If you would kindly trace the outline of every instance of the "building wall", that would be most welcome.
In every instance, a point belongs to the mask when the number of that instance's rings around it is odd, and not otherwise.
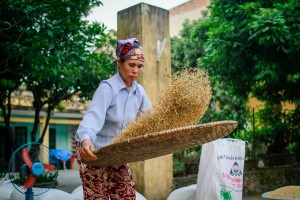
[[[300,164],[293,164],[295,165],[290,165],[276,166],[261,168],[245,169],[243,179],[243,195],[261,194],[281,187],[295,185],[300,185]],[[193,184],[197,184],[197,179],[198,175],[197,174],[193,175],[180,177],[176,177],[173,179],[174,183],[174,190],[179,188],[188,186]]]
[[[68,144],[74,142],[73,138],[72,138],[68,135],[72,134],[75,134],[75,132],[73,133],[68,133],[70,132],[68,131],[73,129],[70,127],[75,125],[65,124],[49,124],[49,127],[54,128],[56,131],[56,149],[63,149],[71,151],[70,147],[74,145],[72,145]],[[14,131],[14,134],[17,128],[25,127],[27,131],[27,137],[26,141],[23,141],[26,143],[31,142],[31,132],[33,128],[33,121],[32,123],[28,122],[29,123],[23,122],[12,122],[11,125]],[[47,147],[48,145],[48,138],[47,133],[44,139],[45,141],[44,143]],[[37,132],[36,139],[39,139],[40,135],[39,133],[41,132],[40,128],[38,128]],[[4,128],[4,122],[3,124],[0,120],[0,126],[3,126]],[[5,134],[2,132],[0,132],[0,134]]]
[[[55,129],[55,137],[56,149],[67,150],[74,153],[74,135],[79,124],[82,118],[83,114],[77,113],[61,113],[54,112],[50,120],[48,128],[45,135],[43,144],[46,146],[49,146],[49,128]],[[21,135],[26,135],[26,138],[22,136],[22,140],[18,140],[18,146],[31,142],[31,132],[33,128],[34,118],[34,112],[31,110],[13,110],[11,120],[10,118],[12,128],[14,133],[14,138],[18,129]],[[7,146],[8,142],[3,141],[9,139],[5,137],[5,130],[4,125],[3,118],[0,118],[0,165],[0,169],[6,168],[12,154],[12,150],[10,146]],[[36,136],[37,141],[40,137],[45,119],[45,113],[41,112],[40,124],[38,128]]]
[[[185,3],[175,7],[169,10],[170,24],[170,36],[172,37],[174,36],[178,36],[181,29],[182,29],[182,25],[185,20],[188,19],[191,21],[198,19],[203,17],[202,11],[207,10],[207,6],[208,6],[210,1],[208,0],[192,0]]]

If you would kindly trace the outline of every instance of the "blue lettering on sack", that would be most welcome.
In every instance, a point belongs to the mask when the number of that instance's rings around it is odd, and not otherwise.
[[[242,156],[230,156],[222,155],[218,155],[217,158],[217,160],[223,160],[221,159],[230,160],[243,160],[246,158]]]

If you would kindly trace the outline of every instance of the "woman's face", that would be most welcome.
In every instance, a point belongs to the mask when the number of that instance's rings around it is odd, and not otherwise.
[[[139,60],[127,60],[121,64],[120,59],[118,59],[117,64],[119,72],[119,73],[127,87],[130,87],[131,83],[137,79],[140,74],[143,70],[144,64],[144,62]]]

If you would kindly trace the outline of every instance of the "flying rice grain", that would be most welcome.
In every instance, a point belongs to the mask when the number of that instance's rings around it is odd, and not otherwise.
[[[210,102],[212,95],[209,76],[207,72],[203,70],[184,70],[177,75],[173,77],[170,84],[167,85],[159,96],[156,102],[153,103],[153,109],[147,111],[143,113],[133,121],[122,131],[114,138],[113,142],[123,141],[138,136],[170,129],[195,124],[202,118],[206,111]]]

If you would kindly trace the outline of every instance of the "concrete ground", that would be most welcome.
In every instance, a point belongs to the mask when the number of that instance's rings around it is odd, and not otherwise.
[[[256,194],[258,195],[249,195],[243,196],[243,200],[265,200],[265,198],[263,198],[262,199],[261,194]]]
[[[57,178],[58,184],[56,188],[54,189],[58,189],[64,191],[68,193],[72,193],[73,190],[77,188],[77,187],[81,185],[81,180],[79,175],[79,171],[77,169],[73,169],[69,170],[67,169],[65,170],[59,170],[58,176]]]
[[[60,170],[58,176],[57,181],[58,179],[58,186],[55,188],[64,191],[68,193],[73,193],[71,192],[77,188],[77,187],[81,185],[81,180],[79,176],[79,173],[77,169],[74,169],[70,170]],[[243,200],[263,200],[265,199],[261,197],[261,194],[256,194],[258,195],[247,195],[243,196]]]

